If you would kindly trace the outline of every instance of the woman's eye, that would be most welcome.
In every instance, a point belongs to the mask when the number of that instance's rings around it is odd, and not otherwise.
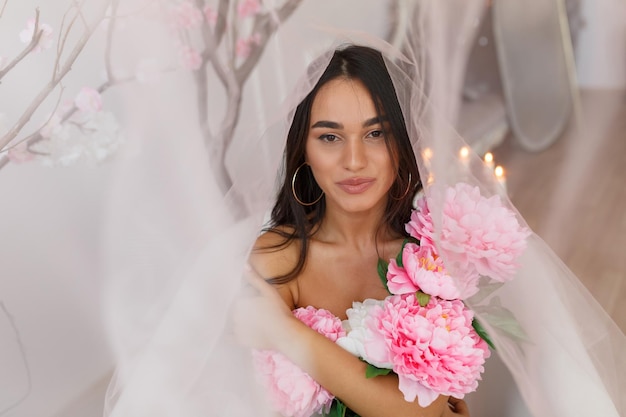
[[[384,132],[381,130],[374,130],[367,135],[374,138],[383,138],[384,136]]]
[[[337,137],[337,136],[333,134],[324,134],[320,136],[320,139],[326,142],[334,142],[339,139]]]

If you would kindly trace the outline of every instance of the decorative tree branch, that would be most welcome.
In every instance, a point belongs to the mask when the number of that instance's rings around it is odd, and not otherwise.
[[[35,25],[32,38],[30,42],[25,49],[8,64],[4,69],[0,70],[0,80],[9,72],[31,52],[33,51],[40,41],[43,34],[43,30],[39,30],[39,17],[40,13],[38,7],[36,10]],[[2,10],[3,10],[9,0],[6,0]],[[0,149],[2,149],[1,145]]]
[[[31,117],[49,95],[63,79],[71,69],[73,64],[80,54],[96,28],[103,18],[109,5],[109,0],[102,2],[101,7],[93,24],[87,28],[70,53],[63,66],[58,69],[48,83],[32,101],[26,110],[12,127],[0,141],[0,151],[5,150],[6,146],[17,137],[26,124],[30,121]]]
[[[2,18],[2,16],[6,7],[6,6],[8,2],[8,0],[4,0],[1,7],[0,8],[0,18]]]
[[[107,76],[107,80],[100,85],[96,90],[99,94],[103,94],[108,90],[113,87],[120,85],[137,81],[137,76],[131,76],[123,78],[116,77],[113,72],[112,60],[111,56],[113,40],[113,34],[116,28],[115,23],[117,19],[117,11],[119,4],[119,0],[113,0],[111,4],[111,14],[107,29],[105,49],[105,65]],[[49,118],[44,125],[28,136],[18,141],[13,141],[10,146],[6,146],[5,150],[13,148],[25,142],[29,147],[44,139],[40,130],[51,120]],[[74,104],[62,114],[60,118],[60,125],[66,122],[79,110]],[[6,154],[0,157],[0,170],[10,161]],[[56,105],[53,114],[56,112],[61,99],[62,91],[59,96],[59,100]],[[62,53],[62,50],[58,50],[58,53]],[[94,25],[90,30],[96,27]]]
[[[234,132],[240,116],[243,88],[252,71],[258,63],[272,34],[278,29],[280,24],[290,16],[297,8],[302,0],[288,0],[279,8],[271,12],[256,14],[252,27],[252,32],[257,38],[254,45],[250,45],[250,53],[241,64],[237,67],[236,46],[237,26],[231,21],[232,39],[232,44],[226,53],[227,57],[226,64],[222,63],[219,58],[218,53],[227,28],[227,16],[229,5],[227,0],[220,0],[215,28],[213,33],[205,22],[202,27],[202,33],[204,42],[203,63],[195,77],[198,89],[197,97],[200,123],[212,166],[218,179],[218,183],[225,194],[232,185],[232,180],[226,165],[226,154],[232,143]],[[209,126],[207,81],[206,71],[209,63],[225,89],[227,100],[226,109],[216,136],[212,134]],[[201,0],[195,0],[196,7],[202,8],[205,3]]]

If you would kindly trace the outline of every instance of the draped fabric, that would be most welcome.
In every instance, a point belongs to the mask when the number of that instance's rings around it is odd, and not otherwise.
[[[462,182],[477,186],[485,197],[498,195],[508,207],[515,211],[499,183],[475,153],[461,159],[458,152],[465,144],[452,127],[457,114],[467,52],[483,6],[481,1],[451,1],[421,0],[414,12],[406,42],[395,47],[370,35],[325,28],[338,40],[319,56],[314,46],[302,45],[302,57],[282,57],[281,67],[303,74],[265,131],[250,133],[229,165],[233,186],[223,194],[191,114],[178,95],[193,94],[188,88],[170,89],[167,101],[153,89],[129,96],[127,113],[133,140],[119,159],[111,192],[103,261],[108,275],[106,320],[119,363],[107,397],[106,416],[224,415],[231,416],[268,415],[263,397],[256,390],[248,352],[236,345],[229,330],[229,311],[241,288],[241,274],[250,249],[267,216],[281,172],[282,150],[295,107],[315,85],[335,49],[345,43],[365,44],[381,50],[393,80],[426,190],[436,203],[432,208],[436,233],[441,229],[444,188]],[[531,235],[514,280],[498,286],[485,279],[480,292],[467,302],[492,337],[500,357],[510,370],[531,413],[537,417],[555,416],[626,415],[626,338],[575,277],[537,235]],[[294,64],[317,55],[306,67]],[[279,33],[273,43],[286,42]],[[446,264],[454,274],[454,264]]]

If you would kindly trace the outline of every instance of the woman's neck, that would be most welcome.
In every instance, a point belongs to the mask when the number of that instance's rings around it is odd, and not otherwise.
[[[315,239],[326,242],[341,245],[350,246],[359,249],[368,250],[377,244],[385,241],[391,239],[391,234],[387,226],[383,224],[383,220],[385,204],[382,204],[365,212],[347,212],[331,205],[327,206],[324,216],[315,235]]]

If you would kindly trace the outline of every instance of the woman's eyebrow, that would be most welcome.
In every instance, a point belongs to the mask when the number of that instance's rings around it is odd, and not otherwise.
[[[363,127],[368,127],[379,124],[383,124],[383,123],[388,121],[386,117],[384,116],[377,116],[372,118],[371,118],[363,122]]]
[[[322,128],[339,129],[343,129],[343,125],[337,122],[321,120],[312,125],[311,128]]]

